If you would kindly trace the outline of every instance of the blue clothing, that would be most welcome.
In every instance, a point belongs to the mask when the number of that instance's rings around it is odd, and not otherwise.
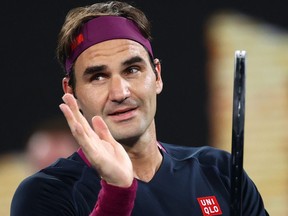
[[[165,150],[161,150],[163,157],[162,164],[152,180],[148,183],[138,180],[138,188],[134,207],[132,213],[133,216],[192,216],[211,215],[229,215],[230,205],[230,154],[222,150],[210,147],[183,147],[169,144],[161,143]],[[66,159],[60,159],[50,166],[25,179],[18,187],[13,198],[11,206],[11,216],[39,215],[43,216],[48,215],[83,215],[87,216],[92,211],[97,200],[98,194],[101,188],[99,176],[95,170],[87,166],[77,152]],[[243,215],[256,216],[269,215],[266,211],[260,194],[252,181],[244,171],[243,182]]]

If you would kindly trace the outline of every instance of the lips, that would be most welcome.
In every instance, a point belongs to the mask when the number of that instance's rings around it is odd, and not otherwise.
[[[127,108],[123,109],[119,109],[115,111],[113,111],[113,112],[108,115],[110,116],[114,116],[123,114],[127,113],[136,109],[137,108]]]
[[[111,119],[112,121],[119,122],[125,122],[129,120],[130,120],[136,116],[137,107],[131,107],[127,108],[119,109],[115,110],[109,114],[108,115]]]

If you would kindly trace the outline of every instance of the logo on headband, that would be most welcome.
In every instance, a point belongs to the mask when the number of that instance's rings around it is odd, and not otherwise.
[[[84,41],[84,37],[82,33],[81,33],[76,37],[76,41],[75,39],[74,43],[71,44],[71,49],[72,51],[80,44]]]

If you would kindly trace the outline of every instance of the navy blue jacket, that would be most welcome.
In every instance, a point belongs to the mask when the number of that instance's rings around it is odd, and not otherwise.
[[[133,216],[174,216],[229,215],[230,205],[230,154],[222,150],[210,147],[183,147],[162,143],[161,144],[166,151],[161,150],[163,157],[163,161],[159,169],[151,181],[147,183],[138,179],[138,185],[137,194],[134,207],[132,213]],[[67,159],[60,159],[50,166],[38,172],[24,180],[17,189],[14,195],[11,206],[11,216],[34,216],[80,215],[87,216],[92,211],[97,200],[98,194],[101,188],[99,176],[95,170],[87,166],[80,156],[76,152]],[[265,210],[262,198],[253,182],[244,171],[243,182],[243,216],[262,216],[269,215]]]

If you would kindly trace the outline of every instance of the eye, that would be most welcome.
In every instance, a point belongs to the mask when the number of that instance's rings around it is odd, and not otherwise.
[[[128,74],[126,75],[130,75],[137,74],[139,71],[140,73],[140,68],[136,66],[134,66],[127,68],[126,72]]]
[[[107,79],[107,75],[103,73],[97,73],[95,74],[90,77],[90,81],[101,81],[105,79],[106,77]]]

